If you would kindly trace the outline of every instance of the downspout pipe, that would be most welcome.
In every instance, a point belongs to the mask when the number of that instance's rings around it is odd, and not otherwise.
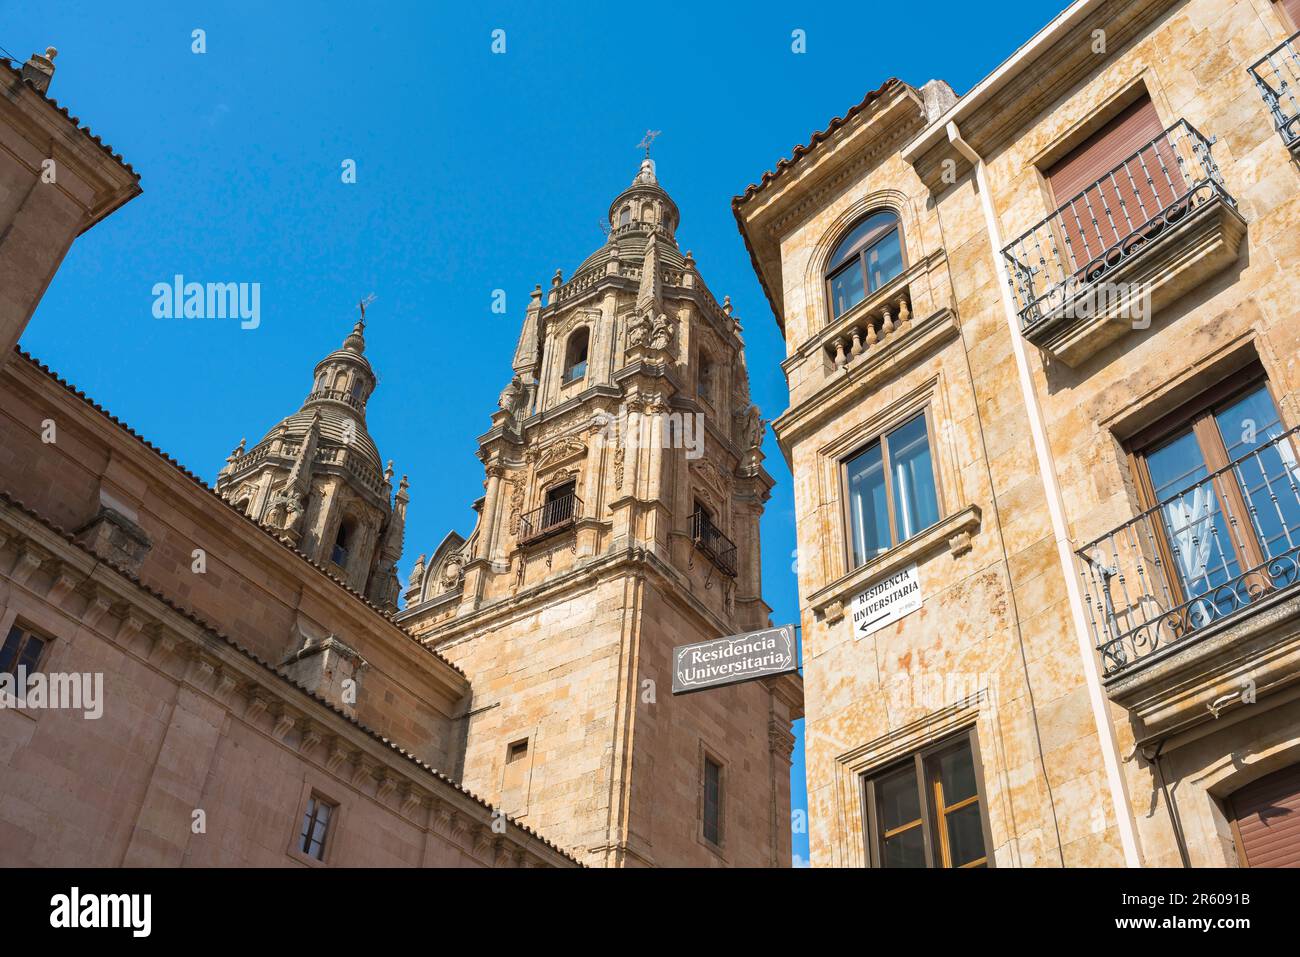
[[[1142,867],[1142,856],[1122,770],[1121,756],[1109,715],[1109,704],[1103,689],[1097,657],[1092,646],[1065,515],[1064,502],[1047,436],[1042,410],[1033,383],[1024,340],[1020,333],[1018,317],[1002,252],[1003,243],[983,158],[964,140],[956,123],[950,120],[946,125],[947,139],[973,166],[979,195],[1020,385],[1063,577],[1089,699],[1126,866]]]
[[[1163,738],[1155,748],[1147,748],[1142,751],[1143,757],[1154,766],[1180,857],[1182,868],[1191,868],[1190,859],[1181,820],[1171,794],[1168,789],[1161,761],[1161,754],[1166,743]]]

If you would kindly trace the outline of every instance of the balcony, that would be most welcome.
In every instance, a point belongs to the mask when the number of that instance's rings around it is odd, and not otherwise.
[[[1003,249],[1024,337],[1072,368],[1122,336],[1130,328],[1147,328],[1151,314],[1236,261],[1245,225],[1211,155],[1212,142],[1182,119]]]
[[[1239,692],[1245,678],[1260,687],[1300,670],[1300,557],[1300,428],[1270,439],[1076,552],[1089,626],[1098,649],[1109,696],[1142,717],[1149,731],[1173,725],[1193,714],[1205,715],[1204,706],[1226,692]]]
[[[1297,97],[1297,86],[1300,82],[1300,31],[1289,38],[1252,66],[1250,71],[1270,112],[1277,130],[1287,148],[1295,155],[1300,155],[1300,101]]]
[[[713,523],[706,513],[697,511],[691,517],[691,538],[693,546],[706,556],[719,570],[732,579],[737,576],[736,559],[737,548]]]
[[[521,545],[530,544],[559,533],[573,526],[580,513],[582,504],[576,493],[570,492],[548,501],[543,505],[524,514],[520,518],[518,540]]]

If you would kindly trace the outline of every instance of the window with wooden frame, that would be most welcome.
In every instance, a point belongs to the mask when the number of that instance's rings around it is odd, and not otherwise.
[[[328,801],[316,793],[312,793],[306,806],[300,831],[298,849],[308,857],[323,861],[330,834],[331,821],[337,808],[336,804]]]
[[[897,216],[891,211],[875,211],[857,222],[837,244],[828,260],[825,279],[826,293],[832,319],[836,319],[903,272],[905,263],[901,229]]]
[[[1294,436],[1288,435],[1262,369],[1255,364],[1134,437],[1129,443],[1131,462],[1142,506],[1154,515],[1155,540],[1147,545],[1157,553],[1172,593],[1166,601],[1179,610],[1170,623],[1176,631],[1185,631],[1227,615],[1269,591],[1296,582],[1300,550],[1300,468]]]
[[[862,777],[869,866],[899,869],[909,867],[978,868],[992,865],[988,850],[991,844],[982,788],[974,729],[921,750],[883,771]]]
[[[716,847],[721,847],[723,838],[724,772],[722,765],[706,753],[703,758],[702,777],[702,837],[708,843]]]
[[[845,515],[851,567],[856,568],[936,523],[940,517],[938,489],[931,451],[934,445],[930,432],[930,413],[923,411],[887,432],[847,459],[844,464],[843,491],[848,506]]]
[[[16,675],[19,667],[23,667],[28,675],[34,672],[38,669],[51,640],[35,633],[22,624],[15,622],[11,627],[0,649],[0,673]]]

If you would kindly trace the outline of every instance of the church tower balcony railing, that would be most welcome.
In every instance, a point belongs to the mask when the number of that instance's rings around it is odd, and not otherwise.
[[[364,412],[364,406],[360,398],[347,391],[332,389],[322,389],[311,392],[307,397],[306,402],[311,402],[317,400],[333,400],[342,402],[360,412]]]
[[[736,559],[737,551],[736,545],[717,528],[704,512],[695,512],[691,520],[691,537],[693,545],[707,557],[725,574],[734,579],[737,575]]]
[[[572,526],[580,513],[582,503],[576,493],[569,492],[554,499],[520,517],[519,532],[519,543],[525,544],[540,540],[562,531]]]

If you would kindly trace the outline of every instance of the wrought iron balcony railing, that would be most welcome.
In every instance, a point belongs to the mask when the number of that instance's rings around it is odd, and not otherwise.
[[[1250,71],[1271,114],[1276,128],[1288,149],[1295,150],[1300,149],[1300,100],[1297,96],[1297,87],[1300,83],[1300,31],[1290,37],[1260,60],[1250,67]]]
[[[736,547],[712,522],[704,512],[694,512],[691,521],[691,534],[693,545],[707,557],[725,574],[733,578],[737,576],[736,559]]]
[[[1184,120],[1180,120],[1003,249],[1022,327],[1027,334],[1046,318],[1059,316],[1136,257],[1151,243],[1197,208],[1220,196],[1234,207],[1236,202],[1226,191],[1211,152],[1212,143]]]
[[[518,540],[521,544],[540,539],[563,530],[573,525],[581,510],[581,501],[576,494],[571,492],[554,498],[543,505],[524,514],[520,519]]]
[[[1297,584],[1300,563],[1300,428],[1256,444],[1250,451],[1076,552],[1092,631],[1107,677],[1132,667],[1159,650],[1189,638],[1206,627],[1241,614],[1263,598]]]

